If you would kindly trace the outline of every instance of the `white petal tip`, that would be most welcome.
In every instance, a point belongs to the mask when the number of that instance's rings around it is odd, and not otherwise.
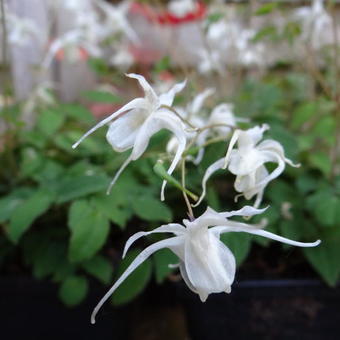
[[[78,143],[76,143],[72,145],[72,149],[78,148],[76,147],[80,144]]]
[[[321,242],[321,240],[318,240],[314,242],[313,245],[314,246],[318,246]]]
[[[94,317],[91,317],[91,324],[95,324],[96,322]]]

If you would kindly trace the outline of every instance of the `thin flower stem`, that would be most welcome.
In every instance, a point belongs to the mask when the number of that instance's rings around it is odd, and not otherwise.
[[[192,124],[186,119],[179,114],[175,109],[170,106],[166,105],[161,105],[161,108],[164,108],[169,110],[173,113],[179,118],[186,124],[194,130],[198,130],[198,128]]]
[[[231,130],[235,130],[236,128],[235,126],[227,124],[221,123],[217,123],[215,124],[211,124],[203,127],[199,129],[199,133],[203,132],[205,130],[213,128],[222,127],[227,127],[231,129]]]
[[[185,178],[185,157],[183,157],[182,160],[181,164],[182,186],[184,189],[182,192],[183,192],[183,196],[188,209],[188,215],[190,219],[190,220],[194,220],[194,216],[192,208],[186,192],[185,190],[186,189]]]

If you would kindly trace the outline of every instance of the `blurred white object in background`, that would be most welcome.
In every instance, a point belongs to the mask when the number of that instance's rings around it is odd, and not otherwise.
[[[332,21],[331,17],[327,12],[324,7],[323,0],[313,0],[311,6],[306,7],[302,7],[295,10],[294,14],[297,19],[301,21],[302,25],[302,32],[301,39],[302,39],[311,43],[313,48],[319,48],[325,45],[332,43],[333,39],[332,30]]]

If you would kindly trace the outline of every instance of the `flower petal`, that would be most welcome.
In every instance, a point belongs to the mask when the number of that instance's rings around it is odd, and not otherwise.
[[[215,89],[213,88],[209,88],[205,90],[197,95],[192,102],[190,106],[189,113],[191,115],[195,115],[198,113],[202,106],[205,100],[210,96],[215,93]]]
[[[233,232],[244,232],[256,235],[261,236],[294,246],[303,247],[314,247],[320,244],[322,240],[318,240],[314,242],[308,243],[300,242],[288,239],[267,231],[256,228],[253,226],[245,224],[246,223],[233,222],[234,226],[231,226],[221,227],[219,231],[220,233]]]
[[[273,152],[269,151],[263,151],[262,154],[266,162],[277,162],[278,166],[267,176],[261,181],[257,183],[256,187],[259,188],[264,187],[271,181],[276,178],[284,171],[285,165],[284,158],[283,160],[280,156]]]
[[[135,141],[131,155],[133,160],[135,160],[139,158],[145,151],[147,147],[152,136],[162,129],[164,127],[161,122],[157,117],[155,113],[153,113],[145,120],[143,124],[140,128],[136,136]]]
[[[164,110],[160,110],[158,113],[158,119],[160,119],[164,128],[170,131],[174,134],[178,141],[178,146],[175,155],[171,164],[167,172],[170,176],[180,161],[186,146],[186,140],[187,136],[183,128],[182,123],[178,117],[172,115]],[[164,192],[167,181],[163,181],[161,191],[161,200],[164,201]]]
[[[186,85],[187,81],[185,79],[183,82],[175,84],[169,91],[159,96],[160,105],[164,105],[171,106],[173,102],[175,95],[183,90]]]
[[[88,131],[74,144],[72,146],[73,149],[77,147],[82,141],[96,130],[101,127],[108,123],[112,120],[116,118],[121,114],[126,111],[127,111],[138,108],[142,109],[146,109],[147,107],[146,102],[144,98],[136,98],[131,101],[125,105],[117,111],[113,113],[109,116],[101,121]]]
[[[228,149],[226,154],[224,162],[223,169],[226,169],[230,160],[231,153],[235,145],[243,131],[239,130],[235,130],[233,134],[229,143]]]
[[[202,201],[206,194],[206,184],[211,175],[218,170],[223,168],[223,166],[225,163],[225,158],[221,158],[209,166],[206,171],[203,178],[202,183],[202,193],[197,203],[191,206],[195,207],[199,205]]]
[[[252,128],[245,131],[245,133],[244,137],[247,137],[246,139],[241,138],[239,141],[239,147],[243,147],[245,145],[243,144],[248,144],[249,142],[248,138],[249,138],[252,145],[254,146],[262,139],[263,135],[264,132],[269,129],[269,125],[265,124],[261,125],[263,126],[256,126]]]
[[[147,110],[133,109],[122,116],[118,119],[111,123],[107,132],[106,137],[108,141],[115,151],[119,152],[123,152],[133,147],[138,133],[145,120],[147,119],[148,114]]]
[[[106,301],[114,292],[129,275],[141,264],[155,252],[163,248],[168,248],[172,250],[173,249],[182,245],[183,241],[183,237],[174,237],[164,240],[160,241],[151,245],[141,252],[132,262],[125,271],[100,301],[94,309],[91,316],[91,323],[94,324],[96,315],[101,307]]]
[[[254,172],[255,174],[256,169],[261,166],[265,163],[265,159],[262,152],[257,150],[257,148],[253,147],[247,148],[241,148],[236,150],[232,150],[230,154],[230,159],[229,163],[228,170],[235,175],[245,175],[250,174]]]
[[[223,218],[228,218],[234,216],[248,216],[246,217],[257,215],[262,213],[268,209],[268,207],[261,209],[257,209],[251,206],[244,206],[244,207],[238,210],[234,211],[219,213],[219,215],[225,217]]]
[[[184,281],[190,290],[197,294],[198,293],[196,289],[192,284],[189,279],[188,275],[186,271],[185,264],[182,260],[179,265],[180,273]]]
[[[185,267],[190,282],[194,286],[198,293],[202,302],[204,302],[210,293],[214,293],[230,291],[230,287],[234,279],[236,266],[235,259],[229,248],[224,245],[214,234],[208,231],[204,236],[200,235],[193,238],[188,238],[185,244]]]
[[[182,225],[173,223],[171,224],[163,225],[151,231],[147,232],[141,231],[136,233],[128,239],[125,245],[123,253],[122,258],[124,258],[131,245],[137,240],[142,237],[145,236],[149,235],[153,233],[173,233],[177,236],[179,236],[185,234],[186,230]]]
[[[295,164],[289,159],[285,157],[284,152],[283,146],[278,142],[274,140],[268,139],[269,140],[265,140],[259,144],[258,144],[256,148],[259,150],[267,151],[271,151],[277,154],[283,159],[284,159],[286,163],[287,163],[291,166],[296,167],[300,167],[300,164]]]
[[[145,93],[145,99],[150,102],[151,105],[155,105],[155,106],[159,105],[159,99],[152,87],[150,85],[143,76],[137,74],[131,73],[125,75],[127,76],[127,77],[135,79],[139,82],[140,85],[143,89]]]

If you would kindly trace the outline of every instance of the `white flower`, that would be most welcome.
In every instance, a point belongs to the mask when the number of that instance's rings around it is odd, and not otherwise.
[[[128,276],[142,263],[155,252],[164,248],[168,248],[176,254],[180,260],[179,269],[184,280],[190,289],[194,292],[198,294],[202,302],[206,300],[209,294],[223,292],[230,293],[232,284],[234,280],[236,265],[234,256],[228,247],[219,240],[221,233],[234,232],[244,232],[269,238],[281,242],[296,246],[305,247],[313,247],[319,244],[321,240],[311,243],[307,243],[297,242],[260,229],[264,225],[252,225],[240,222],[231,221],[227,218],[234,216],[251,216],[262,213],[265,209],[256,209],[250,206],[246,206],[237,211],[219,213],[208,207],[206,211],[202,216],[192,221],[185,219],[183,221],[183,225],[173,223],[164,225],[149,232],[139,232],[133,235],[126,243],[123,255],[123,258],[131,245],[141,237],[154,233],[171,233],[176,236],[162,240],[151,245],[141,252],[133,261],[126,270],[101,300],[95,308],[91,317],[91,322],[95,324],[95,317],[98,311],[104,303]]]
[[[176,84],[167,92],[157,96],[153,89],[143,76],[135,74],[127,74],[128,77],[136,79],[144,90],[145,94],[145,98],[138,98],[134,99],[112,114],[100,122],[81,137],[72,147],[75,148],[87,137],[99,128],[110,122],[109,128],[106,136],[107,140],[116,152],[123,152],[132,148],[132,152],[116,174],[109,187],[108,193],[119,176],[129,163],[141,157],[148,145],[150,138],[156,133],[162,129],[166,129],[172,132],[176,137],[178,141],[178,147],[174,158],[168,170],[168,174],[172,173],[180,160],[186,145],[186,135],[181,121],[173,112],[161,106],[171,106],[173,102],[175,95],[184,88],[186,81]],[[166,180],[162,184],[161,199],[164,200],[164,191]]]
[[[330,16],[325,9],[323,4],[323,0],[313,0],[311,6],[298,8],[294,13],[297,19],[302,20],[302,39],[311,39],[312,47],[318,48],[332,41],[328,38],[332,36],[331,32],[332,28],[332,20]]]
[[[216,89],[209,88],[196,95],[195,98],[185,107],[187,108],[176,107],[176,111],[184,118],[190,122],[193,126],[197,128],[201,128],[205,126],[207,122],[203,116],[199,114],[206,99],[214,93]],[[173,136],[169,141],[167,145],[167,153],[173,153],[177,150],[178,144],[177,140]],[[208,129],[202,133],[196,138],[196,145],[202,147],[205,142],[209,132]],[[203,156],[204,152],[203,147],[199,150],[197,158],[193,160],[193,164],[198,164],[201,160]],[[187,139],[189,141],[196,137],[197,131],[193,130],[186,131]],[[187,156],[188,160],[192,160],[192,156]],[[183,124],[183,129],[185,129],[184,122]]]
[[[58,38],[51,44],[45,57],[42,63],[42,68],[46,69],[50,66],[54,58],[59,51],[64,50],[66,59],[72,63],[79,61],[81,59],[81,55],[80,48],[82,48],[90,55],[94,57],[99,57],[102,53],[100,48],[98,46],[97,41],[92,40],[82,29],[76,29],[69,31]]]
[[[169,12],[180,18],[184,17],[191,12],[195,11],[196,5],[195,1],[191,0],[171,0],[168,5],[168,8]]]
[[[214,89],[210,88],[198,94],[185,110],[181,108],[177,109],[193,126],[203,130],[197,135],[198,131],[187,131],[187,140],[190,141],[195,138],[195,145],[199,148],[198,153],[194,160],[191,156],[187,156],[187,160],[192,160],[195,165],[200,163],[204,155],[204,144],[207,142],[208,138],[227,138],[234,127],[236,127],[237,122],[248,121],[247,119],[239,118],[235,118],[233,111],[233,104],[227,103],[222,103],[218,105],[211,111],[210,115],[206,116],[202,115],[200,111],[206,98],[214,93]],[[167,152],[172,153],[177,149],[177,141],[173,138],[167,143]]]
[[[13,45],[22,46],[26,45],[32,42],[32,39],[41,39],[42,35],[38,28],[36,24],[32,19],[20,17],[10,13],[7,14],[8,32],[8,42]]]
[[[134,58],[132,54],[128,50],[127,46],[122,45],[118,50],[110,59],[110,64],[118,68],[118,69],[126,71],[127,70],[132,66],[134,62]]]
[[[295,167],[300,166],[294,164],[284,156],[284,151],[282,145],[276,141],[272,140],[265,140],[259,143],[262,138],[264,132],[269,128],[266,124],[261,127],[257,126],[246,131],[236,130],[231,138],[227,153],[225,158],[220,159],[208,167],[204,176],[202,183],[203,192],[195,207],[201,202],[205,195],[206,191],[206,183],[212,174],[218,170],[227,167],[230,172],[237,176],[234,184],[235,190],[241,193],[248,200],[257,195],[254,207],[258,207],[262,200],[264,189],[269,182],[276,178],[284,171],[285,163]],[[277,163],[277,167],[269,174],[264,164],[268,162],[272,162]],[[237,141],[238,149],[233,149]]]
[[[127,17],[130,6],[130,1],[122,1],[119,5],[115,6],[106,1],[100,0],[96,2],[98,7],[102,10],[105,16],[104,27],[105,35],[108,36],[115,34],[119,32],[123,32],[127,38],[131,41],[135,43],[140,43],[140,40],[128,21]]]

